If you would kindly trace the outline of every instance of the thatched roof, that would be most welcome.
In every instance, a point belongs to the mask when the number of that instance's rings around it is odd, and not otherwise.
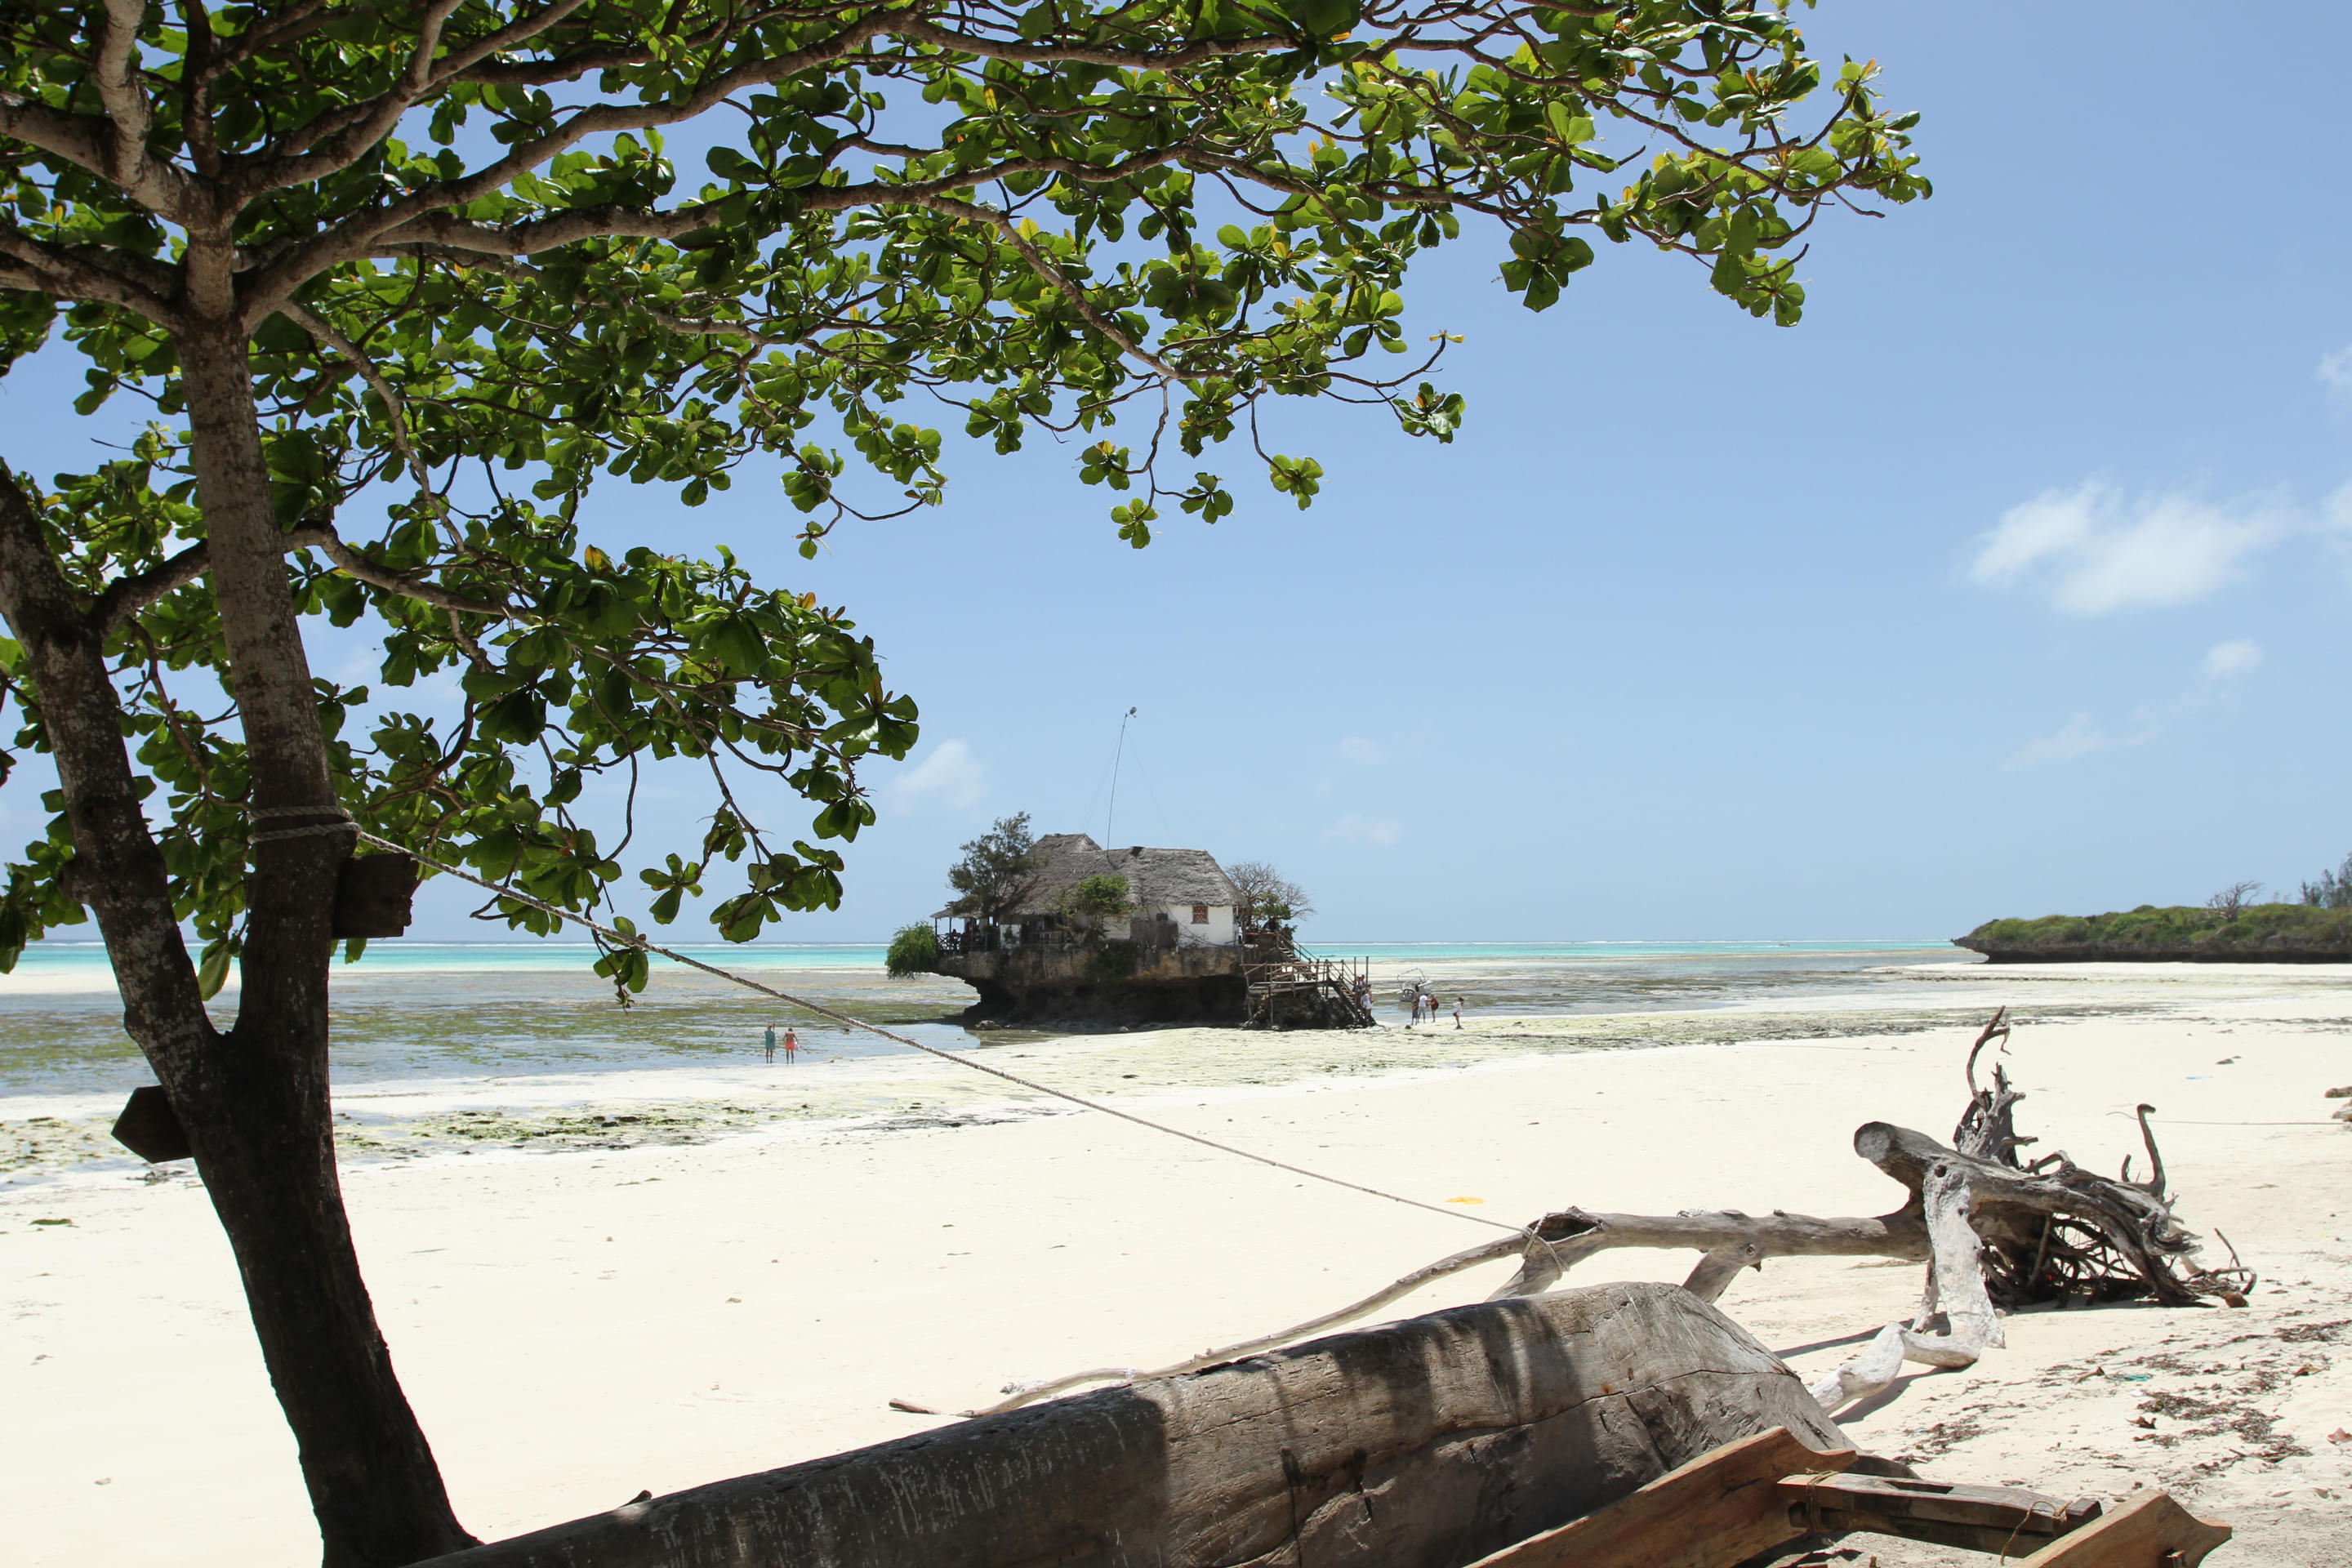
[[[1066,889],[1087,877],[1115,875],[1126,878],[1131,903],[1146,908],[1188,904],[1238,905],[1239,893],[1212,855],[1204,850],[1137,846],[1105,850],[1085,833],[1042,836],[1034,847],[1041,868],[1026,897],[1003,918],[1014,923],[1055,912]],[[940,912],[941,917],[970,913],[961,899]]]

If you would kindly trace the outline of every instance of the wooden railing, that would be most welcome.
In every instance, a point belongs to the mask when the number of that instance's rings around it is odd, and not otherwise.
[[[1297,947],[1285,937],[1277,952],[1265,947],[1263,957],[1253,957],[1251,945],[1245,938],[1244,965],[1249,1000],[1249,1017],[1253,1022],[1266,1019],[1278,997],[1319,992],[1338,1007],[1341,1014],[1358,1026],[1369,1026],[1375,1023],[1369,1002],[1369,960],[1364,958],[1336,958],[1318,955]]]

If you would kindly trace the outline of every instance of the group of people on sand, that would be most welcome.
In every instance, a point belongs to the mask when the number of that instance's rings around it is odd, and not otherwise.
[[[1426,1019],[1433,1024],[1437,1022],[1443,1008],[1442,1000],[1434,994],[1419,985],[1408,985],[1400,996],[1400,1005],[1409,1006],[1412,1015],[1411,1023],[1416,1025]],[[1454,1023],[1457,1031],[1463,1027],[1462,1014],[1465,999],[1457,995],[1453,1007]]]
[[[781,1042],[786,1062],[790,1066],[794,1060],[798,1047],[795,1029],[788,1026],[784,1032]],[[777,1032],[771,1024],[764,1029],[764,1050],[766,1062],[772,1065],[775,1059],[779,1045]]]

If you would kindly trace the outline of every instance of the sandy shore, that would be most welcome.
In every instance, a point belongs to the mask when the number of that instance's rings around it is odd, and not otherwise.
[[[569,1092],[415,1085],[343,1100],[349,1205],[389,1342],[468,1527],[487,1538],[935,1425],[887,1408],[892,1396],[960,1408],[1005,1384],[1097,1364],[1153,1364],[1310,1316],[1478,1238],[1483,1227],[1325,1187],[1035,1098],[924,1058],[726,1071],[705,1084],[599,1082]],[[2152,1100],[2191,1228],[2223,1231],[2265,1279],[2247,1310],[2117,1308],[2017,1316],[2006,1349],[1968,1373],[1916,1374],[1846,1425],[1873,1451],[1910,1456],[1932,1474],[2111,1498],[2165,1485],[2241,1531],[2215,1564],[2352,1565],[2351,1442],[2352,1302],[2352,1140],[2320,1091],[2352,1079],[2352,978],[2323,971],[1962,971],[1913,1007],[1504,1019],[1470,1031],[1274,1037],[1184,1030],[998,1046],[989,1061],[1332,1173],[1516,1223],[1561,1206],[1881,1212],[1898,1191],[1850,1152],[1853,1128],[1883,1118],[1946,1136],[1962,1104],[1958,1061],[1977,1019],[1997,1001],[2023,1009],[2010,1068],[2030,1093],[2020,1125],[2103,1169],[2137,1148],[2128,1108]],[[10,1328],[0,1352],[12,1561],[303,1563],[317,1552],[291,1449],[250,1337],[230,1259],[200,1187],[183,1174],[152,1182],[101,1157],[95,1105],[0,1110],[16,1169],[0,1194],[0,1269]],[[1788,1261],[1735,1282],[1722,1306],[1810,1375],[1916,1300],[1914,1268]],[[1619,1252],[1581,1279],[1681,1279],[1687,1256]],[[1435,1286],[1397,1315],[1476,1300],[1508,1271],[1501,1267]],[[1871,1542],[1886,1564],[1980,1561]]]

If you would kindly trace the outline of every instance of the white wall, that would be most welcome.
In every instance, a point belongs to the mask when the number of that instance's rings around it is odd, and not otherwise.
[[[1237,941],[1234,906],[1210,905],[1208,923],[1196,925],[1192,921],[1193,905],[1186,903],[1160,906],[1176,924],[1179,945],[1230,945]]]

